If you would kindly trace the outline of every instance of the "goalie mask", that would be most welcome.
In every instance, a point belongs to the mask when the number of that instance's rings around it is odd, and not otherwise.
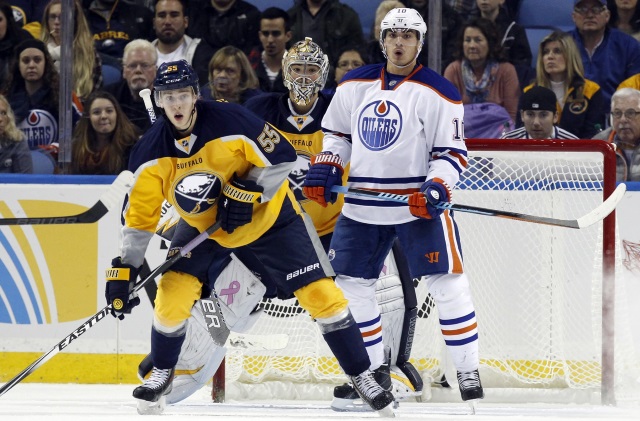
[[[304,41],[300,41],[295,44],[284,54],[282,64],[284,84],[291,93],[292,99],[296,104],[303,106],[308,105],[311,101],[313,96],[323,88],[326,82],[328,76],[329,64],[328,58],[317,44],[313,42],[311,38],[307,37]]]
[[[197,74],[189,63],[185,60],[166,62],[159,66],[154,83],[154,99],[158,107],[162,107],[160,99],[160,92],[165,91],[191,87],[197,98],[200,94],[199,89],[199,83]]]
[[[403,31],[413,30],[417,32],[418,40],[418,47],[416,57],[419,55],[423,45],[427,30],[427,26],[419,12],[417,10],[410,8],[395,8],[388,12],[383,19],[380,26],[380,33],[379,40],[381,49],[383,53],[384,57],[388,59],[386,49],[384,42],[387,31]]]

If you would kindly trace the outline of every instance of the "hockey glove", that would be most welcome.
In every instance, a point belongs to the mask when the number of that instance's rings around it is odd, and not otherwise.
[[[122,263],[121,257],[117,257],[112,260],[112,267],[107,269],[106,276],[107,281],[105,294],[107,303],[112,305],[111,314],[121,320],[124,318],[124,314],[129,314],[132,308],[139,304],[141,300],[137,296],[130,299],[130,295],[136,281],[139,271],[139,269],[127,264]]]
[[[229,183],[224,186],[221,201],[218,206],[217,219],[221,221],[221,228],[231,235],[235,229],[251,222],[253,213],[253,207],[255,202],[260,198],[263,188],[253,181],[239,179],[235,174],[233,178]]]
[[[303,193],[307,198],[316,202],[325,208],[328,203],[334,203],[337,199],[337,193],[332,193],[330,188],[336,185],[342,185],[342,176],[344,172],[344,163],[338,155],[334,155],[330,153],[322,153],[312,157],[310,166],[303,184]]]
[[[434,206],[441,202],[450,202],[451,198],[451,193],[449,188],[444,181],[436,178],[425,182],[421,187],[420,192],[415,192],[410,196],[408,201],[411,214],[420,218],[433,219],[438,217],[442,214],[444,210]]]

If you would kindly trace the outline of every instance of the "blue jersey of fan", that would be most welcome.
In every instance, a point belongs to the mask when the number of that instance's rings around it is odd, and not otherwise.
[[[464,141],[463,124],[464,110],[459,93],[451,83],[433,71],[420,65],[409,75],[401,79],[389,80],[383,64],[375,64],[361,67],[350,72],[340,85],[323,119],[322,126],[325,132],[324,150],[341,156],[345,162],[351,162],[347,186],[405,194],[417,191],[424,182],[437,176],[453,188],[467,163],[467,149]],[[342,211],[345,216],[360,222],[389,225],[415,221],[406,205],[374,199],[351,198],[347,197]]]

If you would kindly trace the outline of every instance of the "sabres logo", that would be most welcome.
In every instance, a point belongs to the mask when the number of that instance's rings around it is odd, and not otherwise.
[[[302,203],[308,200],[303,194],[302,189],[303,183],[310,166],[310,157],[299,153],[294,167],[290,173],[288,177],[290,187],[294,194],[297,201]]]
[[[363,108],[358,117],[358,134],[361,141],[366,148],[376,151],[385,149],[391,146],[399,137],[402,127],[402,117],[399,107],[391,101],[381,100],[377,100],[368,104]]]
[[[221,192],[222,184],[219,178],[214,174],[202,172],[196,172],[187,174],[183,177],[177,180],[174,186],[174,197],[176,206],[180,209],[181,213],[194,214],[199,214],[204,212],[211,208],[215,203]]]

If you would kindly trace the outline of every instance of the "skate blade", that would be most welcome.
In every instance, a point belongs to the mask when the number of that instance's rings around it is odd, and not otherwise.
[[[153,402],[137,399],[137,410],[138,414],[143,415],[158,415],[162,414],[166,406],[166,397],[162,396],[157,402]]]
[[[351,399],[335,398],[335,396],[331,404],[331,409],[338,412],[373,412],[373,409],[369,405],[365,403],[360,399]]]
[[[471,412],[472,415],[476,415],[477,406],[479,399],[472,399],[466,402],[469,405]]]
[[[388,405],[377,412],[380,417],[387,418],[395,418],[394,406],[393,402]]]

